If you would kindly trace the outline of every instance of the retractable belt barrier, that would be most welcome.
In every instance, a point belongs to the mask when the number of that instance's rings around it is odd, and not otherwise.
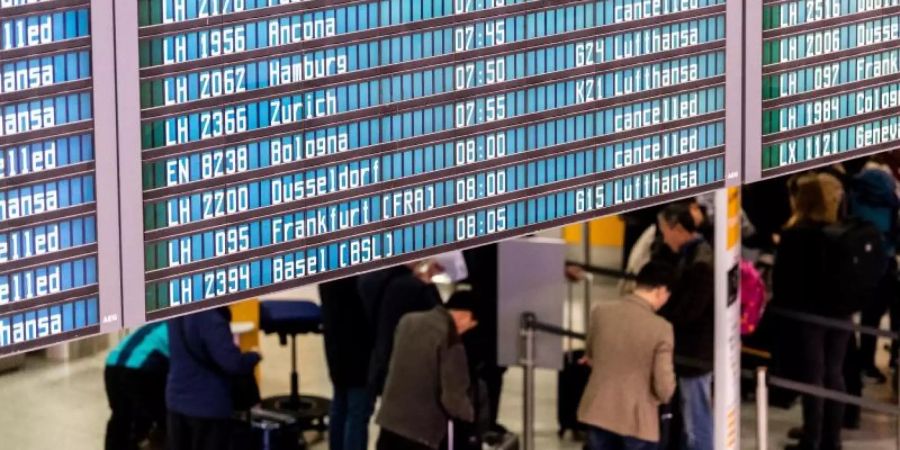
[[[900,339],[900,334],[887,330],[866,326],[858,325],[852,322],[843,321],[814,314],[805,313],[774,306],[768,306],[765,313],[772,313],[787,318],[831,328],[854,332],[896,340]]]
[[[605,276],[606,277],[619,279],[632,280],[636,278],[636,275],[621,270],[584,263],[576,261],[566,260],[566,265],[577,266],[586,271],[595,275]]]
[[[526,316],[525,321],[534,320],[523,325],[534,330],[545,333],[567,337],[583,341],[587,338],[586,334],[570,330],[551,324],[541,322],[536,320],[535,316]],[[710,362],[695,359],[675,354],[674,358],[674,362],[679,365],[699,369],[713,371],[713,366]],[[751,379],[752,377],[752,372],[747,371]]]
[[[757,438],[759,450],[767,450],[768,416],[768,387],[773,386],[799,393],[859,407],[865,409],[894,416],[900,421],[900,406],[877,401],[780,377],[769,374],[767,368],[761,366],[755,375],[753,371],[741,369],[741,378],[758,380],[757,398]],[[784,309],[777,307],[769,307],[767,311],[790,319],[812,323],[826,327],[878,336],[895,340],[900,339],[900,334],[889,331],[857,325],[834,319]],[[535,331],[586,341],[586,334],[570,330],[551,324],[541,322],[532,314],[525,314],[522,318],[522,335],[525,340],[533,339]],[[678,365],[707,370],[714,370],[709,362],[676,355],[673,361]],[[534,350],[526,342],[524,346],[523,365],[527,373],[532,372],[526,379],[533,379],[533,366],[527,350]],[[533,436],[533,413],[525,412],[526,448],[529,449],[527,436]],[[900,450],[900,426],[898,426],[897,448]],[[527,401],[529,390],[526,385],[526,405],[532,402]]]
[[[900,407],[894,405],[848,394],[844,392],[836,391],[775,376],[769,374],[766,378],[767,385],[774,386],[804,394],[822,398],[829,400],[859,407],[895,416],[900,416]]]

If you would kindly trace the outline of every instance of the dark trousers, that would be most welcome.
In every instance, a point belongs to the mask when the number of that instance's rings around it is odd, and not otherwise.
[[[169,411],[168,418],[168,450],[231,450],[234,433],[234,423],[227,419],[210,419],[190,417]]]
[[[890,311],[891,323],[891,329],[895,331],[900,330],[900,321],[896,320],[898,315],[897,288],[898,288],[896,263],[892,260],[888,270],[874,295],[867,303],[861,314],[861,325],[875,328],[879,327],[883,316]],[[878,337],[866,334],[860,334],[860,354],[862,368],[876,368],[875,359]],[[896,345],[892,345],[891,362],[893,367],[897,357]]]
[[[843,371],[846,391],[849,395],[860,397],[862,396],[863,386],[861,371],[861,362],[859,346],[856,337],[852,335],[848,338],[847,352],[845,358]],[[853,405],[845,405],[845,424],[858,424],[861,417],[861,411],[859,406]]]
[[[430,447],[408,439],[383,428],[382,427],[377,444],[377,450],[435,450]]]
[[[490,425],[492,426],[498,423],[499,406],[503,387],[503,381],[507,368],[494,365],[493,366],[484,368],[481,372],[481,376],[486,385],[490,411]]]
[[[106,394],[111,411],[111,415],[107,425],[104,447],[108,450],[137,450],[141,442],[148,438],[155,427],[161,431],[165,430],[166,418],[165,396],[166,374],[138,370],[121,367],[107,366],[104,373]]]
[[[329,421],[329,440],[330,450],[366,450],[368,446],[368,427],[375,401],[368,388],[364,387],[348,388],[335,387],[331,407]]]
[[[851,333],[846,331],[831,329],[808,323],[796,323],[800,353],[797,358],[799,381],[832,390],[846,392],[846,387],[843,372],[844,361]],[[838,402],[828,401],[816,396],[803,396],[803,438],[801,442],[802,447],[811,450],[829,450],[841,448],[841,432],[844,416],[844,405]]]
[[[586,450],[655,450],[659,447],[657,443],[640,440],[635,438],[622,436],[600,428],[590,427],[588,431]]]

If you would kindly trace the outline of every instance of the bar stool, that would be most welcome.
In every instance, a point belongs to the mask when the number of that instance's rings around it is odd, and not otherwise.
[[[280,345],[286,346],[290,337],[291,353],[290,394],[268,397],[262,400],[261,405],[263,409],[290,414],[296,417],[301,430],[315,430],[321,432],[327,431],[327,418],[330,407],[330,400],[322,397],[299,394],[299,376],[297,368],[297,358],[296,339],[298,334],[322,333],[321,308],[315,303],[308,300],[271,300],[260,302],[260,329],[267,334],[278,333]]]

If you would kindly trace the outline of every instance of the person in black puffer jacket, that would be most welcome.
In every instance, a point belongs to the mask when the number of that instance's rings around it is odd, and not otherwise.
[[[829,297],[822,284],[828,262],[822,260],[827,238],[824,232],[826,225],[837,223],[844,192],[840,181],[832,175],[821,173],[807,173],[794,178],[791,201],[793,214],[781,235],[773,271],[773,306],[815,315],[831,316],[825,300]],[[851,333],[809,323],[780,318],[776,327],[777,343],[772,349],[777,371],[784,377],[838,391],[845,391],[843,364]],[[842,404],[811,396],[803,396],[803,427],[799,444],[786,446],[787,449],[833,450],[841,448],[840,434],[843,421],[844,408]],[[830,317],[834,319],[850,321],[850,317]]]

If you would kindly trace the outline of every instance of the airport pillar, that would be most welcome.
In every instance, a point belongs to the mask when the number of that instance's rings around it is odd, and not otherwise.
[[[714,402],[715,450],[738,450],[741,446],[740,414],[741,410],[741,336],[740,332],[741,310],[739,294],[741,242],[741,191],[743,160],[740,149],[744,149],[749,138],[744,133],[747,120],[757,120],[761,115],[745,112],[745,98],[762,98],[746,96],[754,85],[745,78],[746,58],[754,58],[761,49],[745,46],[743,40],[747,36],[735,36],[735,29],[745,34],[748,26],[754,26],[761,21],[760,15],[746,9],[762,5],[759,0],[727,2],[726,26],[730,37],[726,44],[726,65],[727,81],[725,146],[730,149],[725,156],[725,170],[726,188],[717,190],[715,194],[715,307]]]
[[[715,448],[719,450],[738,450],[740,446],[740,384],[741,368],[740,359],[741,345],[740,322],[741,318],[739,289],[740,279],[740,255],[741,207],[739,186],[717,190],[715,196],[715,321],[714,400]]]

